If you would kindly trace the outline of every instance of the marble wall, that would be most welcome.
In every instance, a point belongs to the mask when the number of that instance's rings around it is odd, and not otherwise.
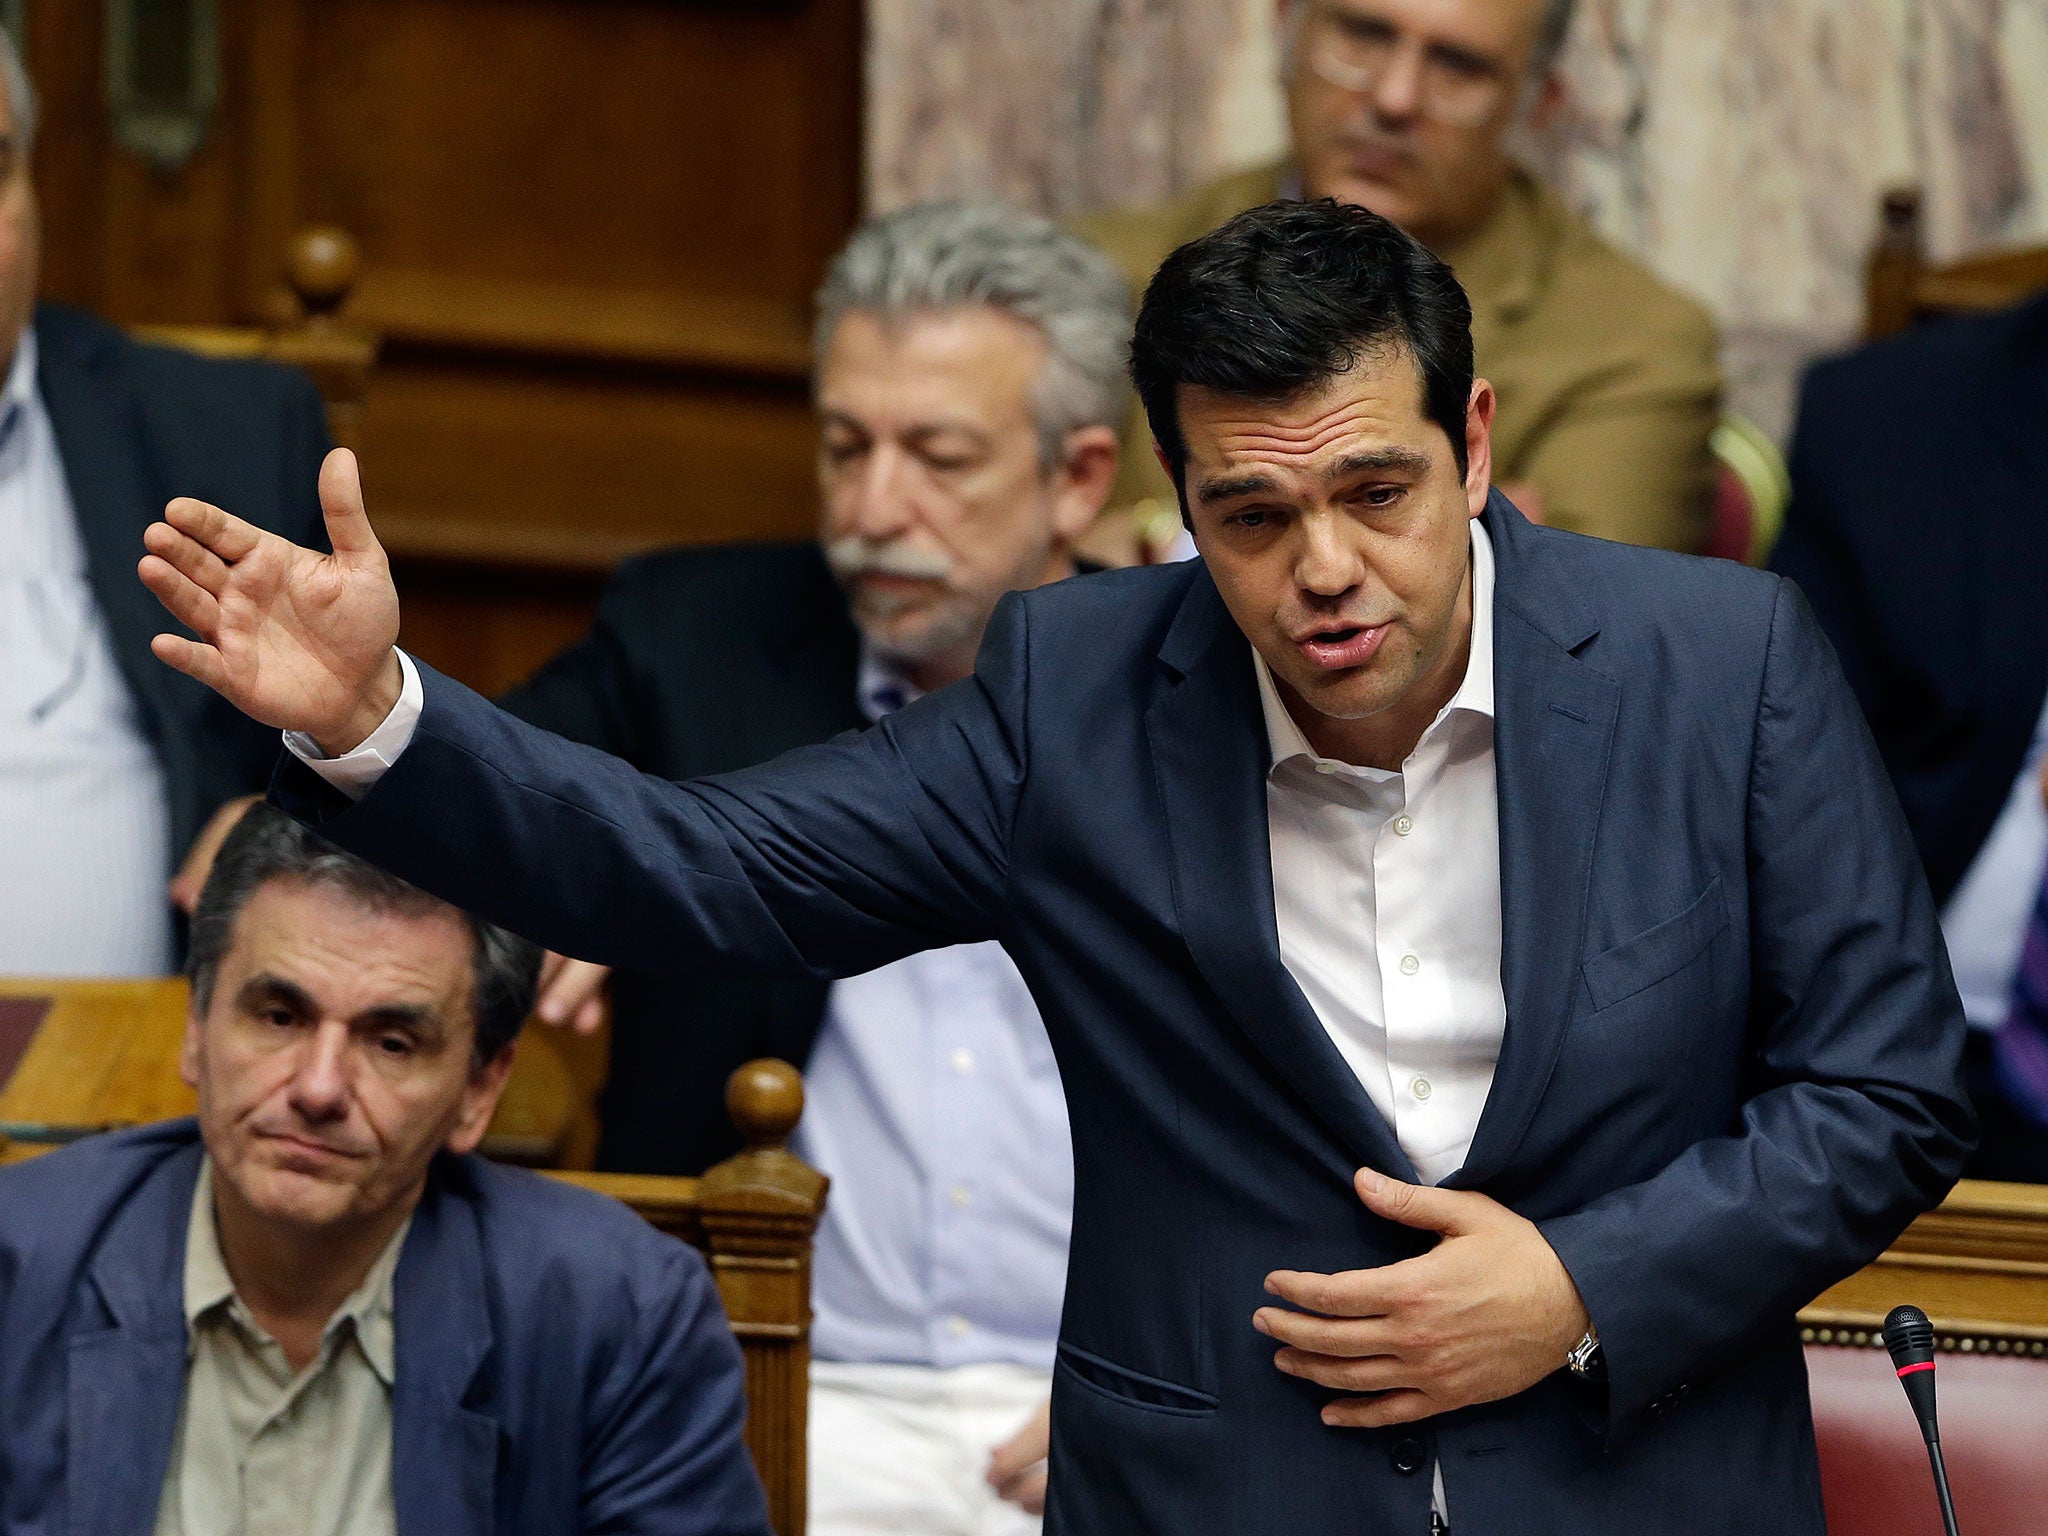
[[[1782,436],[1798,369],[1807,357],[1854,337],[1861,320],[1861,270],[1884,186],[1921,183],[1935,255],[2048,238],[2048,0],[1581,0],[1562,63],[1571,90],[1568,110],[1525,150],[1610,236],[1707,301],[1722,319],[1732,404]],[[1275,155],[1283,141],[1270,0],[869,0],[867,169],[870,203],[880,209],[939,192],[991,192],[1054,212],[1159,198],[1223,169]]]

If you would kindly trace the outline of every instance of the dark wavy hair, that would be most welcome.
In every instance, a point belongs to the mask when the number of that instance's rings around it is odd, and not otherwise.
[[[1274,202],[1248,211],[1169,254],[1148,286],[1139,310],[1131,351],[1132,377],[1152,431],[1185,502],[1186,443],[1177,417],[1178,389],[1189,384],[1239,399],[1268,404],[1294,400],[1354,367],[1361,358],[1406,354],[1419,370],[1423,414],[1449,438],[1461,478],[1466,468],[1465,422],[1474,373],[1469,300],[1448,266],[1389,220],[1357,206],[1326,200]]]
[[[229,947],[241,909],[261,886],[274,879],[292,879],[328,886],[376,910],[406,912],[452,909],[435,897],[324,840],[275,807],[258,802],[241,819],[220,848],[192,918],[188,969],[198,1010],[207,1011],[220,964]],[[484,1067],[516,1039],[534,1003],[541,960],[539,946],[462,911],[473,940],[474,1069]]]

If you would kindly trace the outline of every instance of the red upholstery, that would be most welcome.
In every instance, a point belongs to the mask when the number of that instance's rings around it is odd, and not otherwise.
[[[1830,1536],[1939,1536],[1942,1528],[1928,1460],[1913,1414],[1883,1349],[1818,1346],[1806,1350]],[[1967,1536],[2040,1536],[2048,1531],[2048,1360],[1944,1353],[1938,1357],[1937,1382],[1942,1444],[1961,1531]]]
[[[1755,518],[1755,508],[1750,490],[1740,475],[1724,460],[1716,460],[1708,542],[1703,554],[1738,562],[1750,559]]]

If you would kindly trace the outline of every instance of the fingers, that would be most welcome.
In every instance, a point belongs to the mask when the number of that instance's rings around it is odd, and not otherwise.
[[[1485,1208],[1500,1209],[1486,1197],[1475,1192],[1447,1190],[1404,1183],[1367,1168],[1359,1168],[1353,1182],[1362,1202],[1377,1215],[1409,1227],[1452,1235],[1468,1231],[1484,1221]]]
[[[174,907],[189,918],[195,911],[206,880],[225,840],[246,813],[262,797],[252,795],[235,798],[224,804],[211,818],[195,839],[181,867],[170,883],[169,892]]]
[[[1394,1304],[1390,1282],[1385,1278],[1389,1271],[1361,1270],[1333,1275],[1279,1270],[1267,1275],[1264,1289],[1297,1307],[1333,1318],[1373,1318],[1386,1316]]]
[[[1379,1392],[1414,1387],[1419,1378],[1414,1365],[1391,1356],[1380,1355],[1362,1359],[1341,1358],[1284,1348],[1275,1354],[1274,1365],[1283,1372],[1337,1390],[1356,1392]]]
[[[1019,1507],[1029,1514],[1042,1515],[1044,1511],[1048,1485],[1048,1466],[1041,1461],[1004,1484],[998,1485],[996,1490],[1000,1498]]]
[[[336,556],[349,560],[383,556],[381,546],[371,528],[362,491],[358,463],[351,450],[336,447],[325,458],[319,475],[319,494],[329,542]]]
[[[1371,1397],[1344,1398],[1324,1405],[1320,1416],[1325,1425],[1348,1428],[1375,1428],[1414,1422],[1444,1410],[1434,1400],[1421,1392],[1409,1389],[1396,1389]]]
[[[579,1033],[592,1033],[600,1026],[603,1018],[602,990],[611,968],[584,961],[551,955],[544,963],[541,990],[535,1009],[536,1015],[545,1023],[556,1026],[571,1025]]]
[[[1383,1318],[1333,1318],[1269,1307],[1254,1313],[1253,1324],[1260,1332],[1298,1349],[1321,1355],[1348,1357],[1360,1357],[1393,1353],[1398,1343],[1390,1320]]]
[[[144,584],[179,622],[203,637],[211,637],[217,634],[220,620],[219,606],[214,596],[168,562],[155,555],[146,555],[138,564],[138,575]]]
[[[228,581],[229,568],[220,558],[204,545],[163,521],[145,528],[143,541],[146,549],[170,564],[186,577],[211,595],[218,596]]]
[[[158,659],[218,692],[225,692],[227,679],[225,665],[218,651],[212,647],[176,635],[160,634],[151,639],[151,651]]]
[[[266,535],[259,529],[216,506],[191,498],[176,498],[166,505],[164,519],[173,529],[200,543],[229,565],[243,558],[256,548]]]
[[[1034,1514],[1042,1513],[1046,1494],[1049,1447],[1049,1402],[1040,1408],[1016,1435],[991,1453],[986,1478],[1000,1497]]]

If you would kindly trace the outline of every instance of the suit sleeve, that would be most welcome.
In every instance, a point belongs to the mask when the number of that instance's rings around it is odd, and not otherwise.
[[[742,1355],[701,1262],[679,1243],[649,1284],[634,1289],[630,1336],[622,1342],[586,1422],[580,1530],[593,1536],[769,1536],[763,1489],[742,1437],[746,1406]]]
[[[735,774],[677,784],[639,773],[615,757],[537,730],[423,666],[425,705],[411,743],[364,797],[351,806],[295,759],[285,759],[273,787],[277,801],[339,844],[437,895],[558,951],[617,967],[656,972],[837,976],[858,974],[919,950],[997,937],[1007,890],[1009,836],[1025,772],[1026,603],[1014,594],[996,610],[975,676],[920,700],[876,726]]]
[[[1540,1226],[1579,1288],[1602,1340],[1608,1365],[1608,1442],[1626,1437],[1665,1394],[1721,1373],[1785,1331],[1798,1307],[1872,1259],[1953,1185],[1976,1132],[1960,1073],[1964,1024],[1930,896],[1883,768],[1811,613],[1794,588],[1781,583],[1771,625],[1756,723],[1748,795],[1748,883],[1751,917],[1753,1089],[1729,1134],[1695,1144],[1656,1176]]]

